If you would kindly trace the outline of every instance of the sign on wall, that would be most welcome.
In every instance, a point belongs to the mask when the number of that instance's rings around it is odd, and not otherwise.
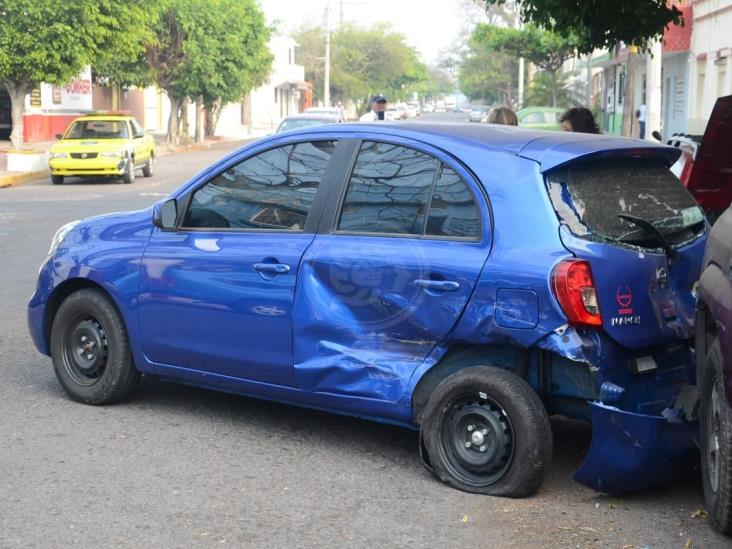
[[[27,100],[27,104],[32,110],[39,109],[43,112],[80,112],[92,110],[92,87],[91,68],[86,68],[82,73],[64,85],[58,86],[42,83],[39,89],[34,89]]]

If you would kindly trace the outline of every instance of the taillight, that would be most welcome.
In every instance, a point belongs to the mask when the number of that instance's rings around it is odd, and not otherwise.
[[[552,274],[552,287],[555,295],[568,319],[570,325],[596,327],[602,326],[602,320],[598,302],[596,288],[593,280],[589,262],[575,259],[561,261],[555,268]]]

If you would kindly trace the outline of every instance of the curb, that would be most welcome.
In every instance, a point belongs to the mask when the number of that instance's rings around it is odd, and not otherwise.
[[[217,145],[225,143],[234,143],[240,147],[259,138],[254,137],[241,139],[216,141],[179,146],[173,149],[166,149],[165,152],[161,151],[156,156],[166,156],[209,149]],[[25,172],[12,173],[7,175],[0,175],[0,189],[11,187],[25,183],[41,177],[50,177],[48,169],[43,171]]]
[[[0,175],[0,189],[22,184],[37,178],[49,175],[49,170],[44,171],[24,172],[13,173],[8,175]]]

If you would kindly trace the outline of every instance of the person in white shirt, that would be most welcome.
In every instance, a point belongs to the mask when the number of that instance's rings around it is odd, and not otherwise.
[[[639,135],[640,139],[644,139],[645,137],[646,122],[647,108],[644,102],[640,106],[636,112],[636,116],[638,120],[639,124]]]
[[[371,110],[360,117],[359,121],[371,121],[384,120],[384,113],[387,109],[388,101],[386,97],[382,95],[375,95],[371,101]]]

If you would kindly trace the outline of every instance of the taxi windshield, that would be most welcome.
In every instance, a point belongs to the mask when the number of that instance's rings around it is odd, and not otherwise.
[[[65,135],[63,139],[127,139],[129,135],[128,125],[126,121],[122,120],[84,120],[74,122]]]

